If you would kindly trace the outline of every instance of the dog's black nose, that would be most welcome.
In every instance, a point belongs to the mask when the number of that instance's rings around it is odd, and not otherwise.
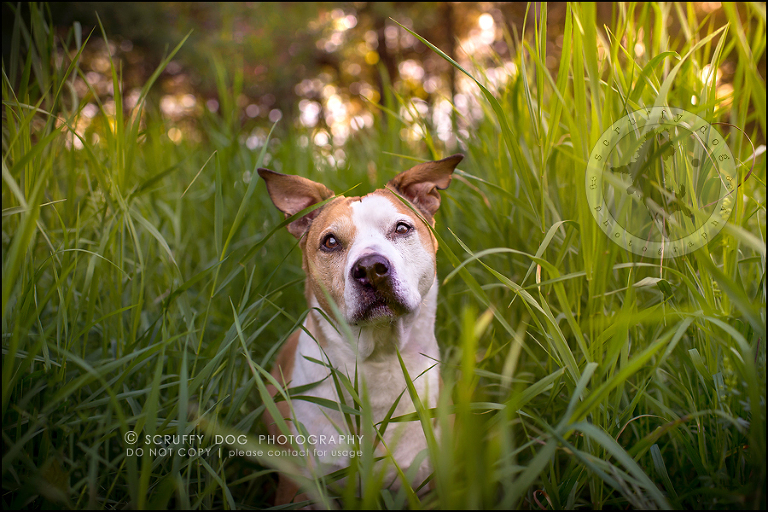
[[[352,266],[352,276],[356,281],[364,286],[369,286],[375,288],[379,287],[382,283],[387,281],[389,277],[391,265],[388,259],[381,255],[373,254],[361,258]]]

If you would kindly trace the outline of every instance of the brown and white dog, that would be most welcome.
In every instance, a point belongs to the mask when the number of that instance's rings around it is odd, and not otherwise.
[[[439,351],[434,332],[437,300],[436,252],[437,242],[427,225],[393,191],[409,201],[432,226],[441,201],[439,190],[449,187],[453,171],[464,156],[458,154],[438,161],[422,163],[396,176],[383,188],[362,197],[337,197],[322,207],[289,224],[288,231],[300,240],[306,277],[305,294],[310,310],[302,328],[293,333],[279,353],[272,374],[282,385],[294,387],[323,381],[305,394],[339,402],[340,398],[328,368],[309,359],[324,361],[353,379],[356,374],[367,382],[373,422],[381,422],[407,385],[395,350],[399,351],[424,406],[436,407],[440,388]],[[340,413],[308,401],[295,400],[293,418],[286,401],[277,402],[281,414],[296,436],[298,431],[294,422],[300,422],[311,437],[304,448],[326,454],[318,460],[324,474],[349,465],[349,456],[333,455],[351,447],[339,443],[348,426]],[[298,176],[281,174],[263,168],[258,170],[276,207],[287,217],[335,195],[322,184]],[[420,422],[390,424],[383,437],[400,468],[406,473],[417,454],[426,448],[426,440]],[[292,502],[299,488],[281,474],[275,504]],[[393,416],[414,412],[414,407],[406,390]],[[419,486],[431,472],[427,458],[423,460],[411,485]],[[351,330],[355,339],[348,341],[328,300],[332,302]],[[281,433],[267,412],[266,419],[270,434],[276,437]],[[389,471],[385,483],[400,487],[394,471]],[[277,390],[269,385],[269,392],[274,396]]]

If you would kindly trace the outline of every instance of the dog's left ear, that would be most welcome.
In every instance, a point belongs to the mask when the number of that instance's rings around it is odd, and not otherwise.
[[[276,207],[288,217],[310,206],[333,196],[334,192],[321,184],[300,176],[282,174],[263,168],[258,168],[258,174],[266,183],[269,195]],[[287,225],[289,233],[299,239],[309,228],[313,220],[321,211],[317,209]]]
[[[450,184],[454,170],[464,156],[460,154],[456,154],[441,160],[421,163],[399,174],[388,183],[386,187],[392,189],[408,199],[423,213],[431,217],[435,214],[441,203],[441,197],[438,190],[446,189]]]

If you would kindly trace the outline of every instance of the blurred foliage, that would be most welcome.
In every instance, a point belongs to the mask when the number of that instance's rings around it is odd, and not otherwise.
[[[109,37],[109,47],[98,37],[86,48],[80,61],[87,80],[97,94],[112,94],[108,70],[110,56],[120,66],[124,95],[135,97],[168,52],[187,35],[188,39],[160,76],[159,86],[149,93],[165,117],[178,122],[182,134],[198,141],[208,137],[201,120],[203,108],[216,113],[221,107],[233,130],[247,133],[253,126],[251,119],[273,122],[285,115],[293,127],[312,129],[311,136],[319,146],[340,147],[353,132],[372,125],[376,103],[394,107],[393,94],[423,102],[418,114],[432,121],[439,138],[450,148],[456,148],[458,129],[470,131],[482,112],[472,93],[475,84],[396,23],[415,31],[444,51],[466,69],[476,66],[506,74],[519,48],[515,42],[525,23],[531,28],[538,9],[535,3],[527,12],[525,4],[493,2],[362,2],[172,3],[60,2],[47,5],[58,38],[63,39],[75,21],[82,25],[84,37],[102,22]],[[545,65],[550,73],[556,73],[562,49],[566,3],[547,4]],[[707,15],[715,28],[728,22],[718,3],[696,3],[694,10]],[[3,5],[3,59],[8,60],[12,27],[11,5]],[[609,3],[596,5],[597,26],[612,25],[615,15]],[[686,38],[677,21],[670,19],[671,48],[686,44]],[[82,81],[74,81],[81,100],[88,102],[88,86]],[[725,63],[719,82],[728,84],[733,64]],[[218,98],[230,95],[236,99],[233,105],[218,105]],[[416,140],[420,133],[401,133],[401,137]],[[507,76],[500,76],[494,85],[502,87]]]
[[[389,82],[400,95],[417,97],[432,105],[442,96],[452,100],[459,89],[455,69],[392,21],[399,22],[425,36],[461,63],[469,64],[469,57],[490,59],[490,52],[473,51],[478,41],[502,59],[510,60],[509,48],[504,39],[504,31],[521,30],[526,6],[496,3],[383,2],[325,3],[134,3],[65,2],[49,4],[52,20],[61,38],[76,20],[87,35],[101,20],[110,39],[110,55],[121,63],[126,92],[142,86],[169,50],[191,31],[190,37],[176,57],[164,71],[156,94],[193,94],[204,102],[220,96],[216,79],[223,64],[235,76],[233,81],[242,122],[251,117],[268,118],[275,109],[295,120],[309,106],[320,127],[332,128],[335,115],[328,113],[338,101],[328,100],[335,95],[347,111],[342,117],[347,126],[355,115],[372,110],[369,100],[376,104],[386,93],[384,84]],[[82,68],[105,74],[107,60],[98,41],[83,53]],[[565,4],[556,4],[548,8],[553,25],[549,64],[556,66],[555,38],[561,33]],[[4,57],[7,61],[12,15],[4,15]],[[483,34],[477,22],[482,15],[490,14],[497,23]],[[470,44],[462,53],[457,44]],[[10,14],[9,6],[3,6],[4,14]]]

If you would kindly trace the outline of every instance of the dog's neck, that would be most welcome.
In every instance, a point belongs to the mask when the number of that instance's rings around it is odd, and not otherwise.
[[[308,303],[311,309],[305,321],[305,326],[312,334],[329,357],[331,364],[338,368],[346,364],[363,363],[373,363],[397,359],[396,348],[403,356],[423,354],[436,360],[440,357],[434,333],[438,285],[436,276],[433,284],[417,310],[399,317],[393,321],[366,325],[349,325],[353,339],[348,340],[344,329],[332,315],[324,315],[319,312],[319,304],[315,296],[308,296]]]

